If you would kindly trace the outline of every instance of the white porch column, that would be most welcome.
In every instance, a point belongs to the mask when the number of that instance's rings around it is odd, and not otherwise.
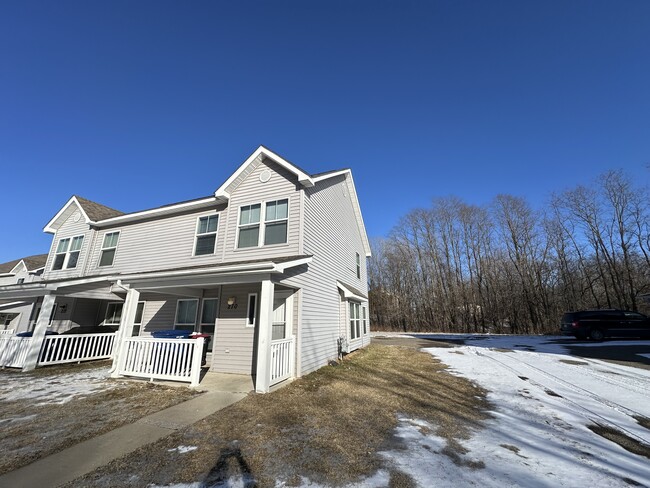
[[[30,371],[35,369],[37,365],[40,352],[52,312],[55,305],[55,295],[45,295],[41,307],[40,313],[37,319],[31,340],[31,343],[25,361],[23,368],[23,371]]]
[[[274,283],[270,280],[263,280],[261,286],[259,316],[259,326],[257,347],[256,392],[261,393],[267,393],[269,390],[271,371],[271,345],[272,331],[273,309]]]
[[[120,325],[116,334],[113,350],[113,364],[111,370],[111,377],[117,377],[117,365],[119,361],[119,357],[122,350],[122,344],[124,339],[132,336],[134,324],[140,293],[137,289],[130,288],[127,293],[123,307],[120,321]]]

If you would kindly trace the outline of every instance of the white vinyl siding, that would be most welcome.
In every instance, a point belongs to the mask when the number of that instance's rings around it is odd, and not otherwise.
[[[195,240],[194,253],[195,256],[214,254],[216,245],[218,222],[218,215],[210,215],[197,218],[197,227]]]
[[[110,232],[104,235],[102,245],[100,256],[99,265],[100,267],[109,266],[113,266],[116,251],[119,239],[120,232],[119,231],[115,232]]]
[[[71,212],[71,215],[61,225],[53,238],[51,247],[42,277],[44,279],[59,279],[75,277],[82,275],[86,258],[89,251],[89,244],[93,242],[92,236],[93,232],[82,218],[76,219],[75,212]],[[79,246],[75,267],[65,267],[65,261],[60,269],[54,269],[55,260],[59,243],[62,239],[70,239],[69,246],[72,246],[72,241],[75,236],[79,238],[74,246]]]

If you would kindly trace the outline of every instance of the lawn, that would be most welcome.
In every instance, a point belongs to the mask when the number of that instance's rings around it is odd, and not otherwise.
[[[137,420],[147,415],[189,399],[197,393],[187,388],[175,388],[143,382],[105,379],[111,363],[103,361],[98,362],[42,368],[28,373],[8,369],[0,371],[0,442],[3,454],[0,458],[0,474],[6,473],[75,444]]]
[[[398,487],[417,486],[411,477],[388,464],[382,451],[404,449],[403,440],[394,434],[402,418],[418,419],[420,431],[447,439],[444,455],[457,460],[464,452],[458,441],[468,438],[487,417],[486,392],[464,378],[448,373],[445,366],[431,356],[412,348],[375,345],[350,355],[338,365],[328,366],[270,394],[254,395],[156,443],[145,447],[74,482],[70,486],[106,487],[117,486],[145,486],[149,484],[192,483],[196,486],[219,486],[222,482],[245,486],[271,487],[278,482],[291,486],[309,482],[329,485],[342,485],[374,479],[378,483]]]

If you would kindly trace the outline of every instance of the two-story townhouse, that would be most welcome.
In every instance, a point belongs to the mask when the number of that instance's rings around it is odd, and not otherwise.
[[[344,351],[349,352],[369,343],[366,260],[370,250],[350,169],[312,175],[261,145],[212,195],[139,212],[125,213],[73,196],[43,229],[54,236],[41,283],[0,287],[0,296],[38,296],[42,311],[34,333],[35,337],[49,328],[58,332],[76,325],[119,325],[118,337],[147,336],[160,329],[186,329],[211,334],[212,371],[253,375],[257,391],[269,391],[271,344],[285,344],[292,357],[292,376],[300,376],[321,367]]]
[[[41,280],[48,254],[30,256],[0,264],[0,286],[17,284],[30,283]],[[0,331],[10,331],[14,333],[28,330],[31,322],[32,326],[38,311],[35,298],[22,299],[24,300],[6,299],[0,301]]]

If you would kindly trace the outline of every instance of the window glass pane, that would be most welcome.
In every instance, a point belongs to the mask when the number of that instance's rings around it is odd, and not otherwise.
[[[188,324],[186,325],[194,324],[196,316],[197,302],[196,300],[180,300],[178,304],[176,322],[176,324]]]
[[[256,313],[256,305],[257,295],[249,295],[248,303],[247,320],[247,325],[251,326],[255,325]]]
[[[120,322],[123,305],[122,303],[109,303],[107,307],[106,317],[105,324],[114,325],[118,325]]]
[[[244,206],[246,207],[241,207],[240,218],[240,225],[246,225],[250,223],[250,207],[248,206]]]
[[[55,256],[55,259],[52,268],[54,270],[61,270],[63,266],[63,263],[65,259],[65,254],[59,254]]]
[[[276,218],[276,202],[270,202],[266,204],[266,215],[265,219],[266,221],[275,220]]]
[[[142,322],[144,307],[145,303],[143,302],[138,302],[136,310],[136,312],[134,320],[134,324],[141,324]],[[138,334],[134,333],[134,335],[140,335]],[[139,326],[138,329],[139,331]]]
[[[284,219],[288,218],[288,200],[284,199],[286,200],[281,200],[277,202],[276,203],[276,218],[279,219]]]
[[[81,249],[84,237],[83,236],[73,237],[72,243],[70,247],[70,251],[78,251]]]
[[[215,246],[216,240],[216,234],[207,234],[209,235],[201,236],[197,237],[195,255],[200,255],[213,254]]]
[[[253,247],[258,246],[259,230],[259,225],[254,227],[240,229],[239,235],[238,248]]]
[[[107,248],[116,247],[117,245],[118,240],[119,236],[119,232],[115,232],[104,235],[104,239],[102,248]]]
[[[69,256],[67,265],[66,266],[67,269],[71,269],[76,267],[78,260],[80,252],[76,251],[77,252],[71,252]]]
[[[203,302],[203,306],[201,318],[201,324],[214,324],[216,320],[217,315],[217,311],[218,299],[205,299]]]
[[[285,324],[273,324],[272,327],[272,340],[281,340],[285,338]]]
[[[214,215],[214,216],[208,216],[207,232],[217,232],[218,216]]]
[[[56,253],[61,253],[66,252],[69,244],[70,239],[68,238],[64,239],[61,239],[59,242]]]
[[[114,247],[113,249],[102,250],[100,260],[99,266],[111,266],[113,263],[115,253],[116,251]]]
[[[362,316],[363,320],[363,330],[364,334],[367,334],[367,319],[366,315],[367,311],[365,307],[363,307],[362,312],[363,312]]]
[[[199,220],[197,232],[198,234],[202,234],[207,232],[208,224],[208,217],[201,217]]]
[[[264,244],[267,245],[283,243],[287,242],[287,221],[282,221],[278,223],[267,224],[265,231],[265,237]]]
[[[260,221],[260,212],[261,206],[260,204],[250,205],[251,210],[250,213],[250,222],[248,223],[259,223]]]

